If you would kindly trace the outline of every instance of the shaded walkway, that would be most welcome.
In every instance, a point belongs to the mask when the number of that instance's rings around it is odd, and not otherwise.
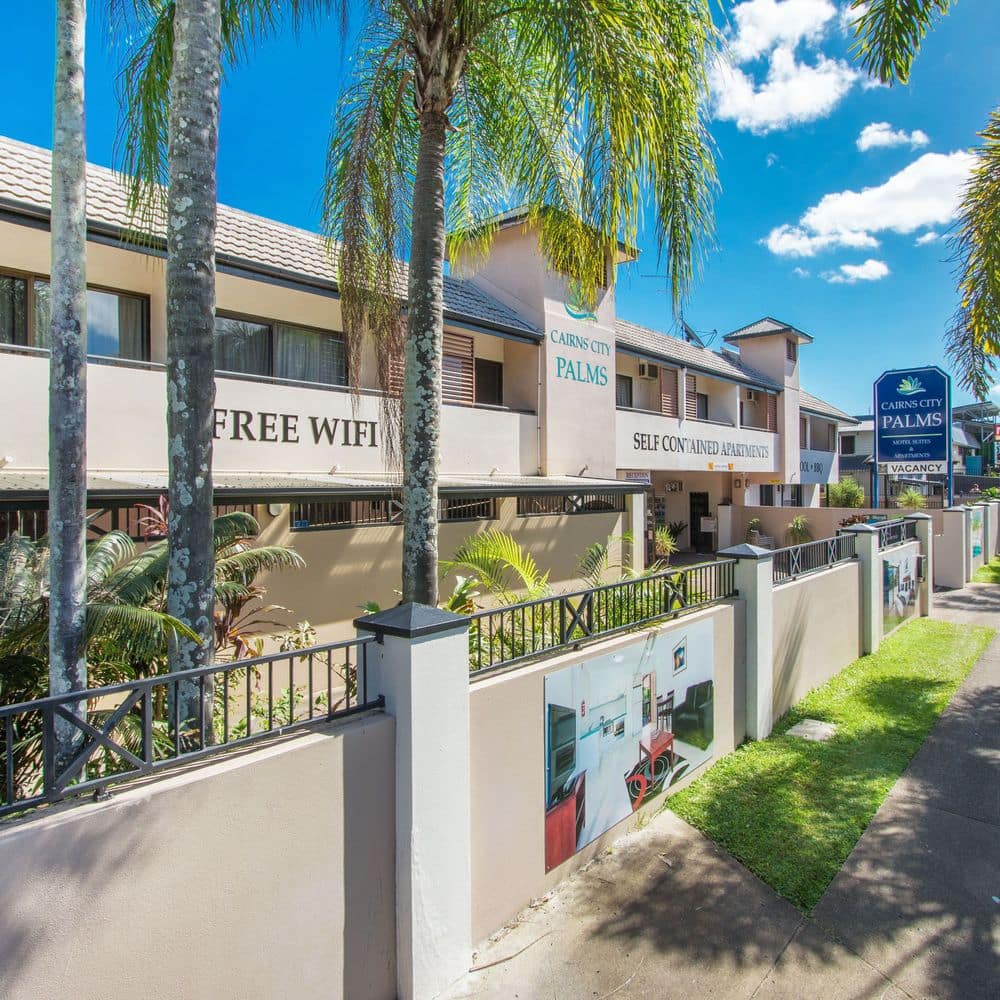
[[[809,919],[733,859],[669,811],[659,815],[646,828],[619,841],[613,851],[557,888],[545,904],[528,910],[509,929],[476,956],[477,968],[448,996],[544,1000],[708,997],[717,998],[852,998],[974,1000],[1000,997],[1000,896],[1000,638],[987,649],[887,799]],[[973,586],[938,596],[935,617],[969,623],[1000,625],[1000,586]]]

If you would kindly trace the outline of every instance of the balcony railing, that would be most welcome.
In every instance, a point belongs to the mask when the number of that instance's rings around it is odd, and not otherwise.
[[[833,566],[856,558],[856,538],[854,534],[849,533],[830,538],[805,543],[780,549],[774,551],[772,565],[772,580],[776,584],[796,579],[801,576],[826,569]]]
[[[0,816],[100,790],[108,786],[314,724],[384,707],[384,698],[369,693],[367,648],[373,637],[366,637],[213,665],[206,668],[157,675],[117,685],[95,688],[0,708]]]
[[[896,546],[917,538],[916,521],[901,519],[884,523],[877,525],[879,546],[880,550]]]
[[[720,560],[699,565],[605,585],[600,587],[500,607],[471,615],[469,672],[476,675],[638,627],[664,618],[677,616],[737,595],[733,560]]]

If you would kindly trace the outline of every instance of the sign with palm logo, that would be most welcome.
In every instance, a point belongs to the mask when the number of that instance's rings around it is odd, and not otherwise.
[[[892,475],[947,474],[951,464],[951,416],[950,377],[936,365],[917,368],[887,371],[876,380],[874,388],[875,458],[881,473]]]

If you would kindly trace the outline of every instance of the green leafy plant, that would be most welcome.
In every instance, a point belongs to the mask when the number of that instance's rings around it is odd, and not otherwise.
[[[761,524],[760,518],[754,517],[748,521],[746,535],[746,541],[749,543],[755,540],[759,535]]]
[[[681,520],[667,522],[666,527],[675,540],[678,540],[683,533],[688,527],[688,522]]]
[[[540,571],[534,559],[510,534],[498,529],[492,529],[466,538],[456,550],[452,559],[440,561],[441,575],[460,570],[467,571],[487,589],[500,603],[512,603],[517,600],[530,600],[549,595],[551,591],[548,581],[549,574]],[[518,591],[522,591],[524,596],[518,596]]]
[[[655,530],[654,539],[654,550],[657,560],[662,560],[664,565],[668,563],[671,556],[677,553],[679,547],[676,540],[678,533],[673,532],[669,526],[667,527],[660,527]]]
[[[786,529],[786,540],[791,545],[797,545],[811,540],[813,538],[808,518],[804,515],[796,515],[789,523]]]
[[[900,509],[917,510],[923,510],[927,505],[927,501],[925,496],[918,488],[910,486],[903,489],[896,497],[896,504]]]
[[[827,501],[829,507],[840,508],[859,508],[864,506],[865,500],[865,491],[853,477],[844,477],[837,483],[830,483],[827,488]]]

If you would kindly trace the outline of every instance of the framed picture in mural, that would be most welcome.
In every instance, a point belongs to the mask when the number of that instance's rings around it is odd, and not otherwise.
[[[911,549],[898,552],[888,552],[883,557],[883,634],[887,634],[906,620],[916,614],[918,593],[917,554]]]
[[[597,656],[545,676],[545,843],[546,871],[552,869],[713,756],[714,723],[713,622],[701,621],[637,639],[613,653]]]

